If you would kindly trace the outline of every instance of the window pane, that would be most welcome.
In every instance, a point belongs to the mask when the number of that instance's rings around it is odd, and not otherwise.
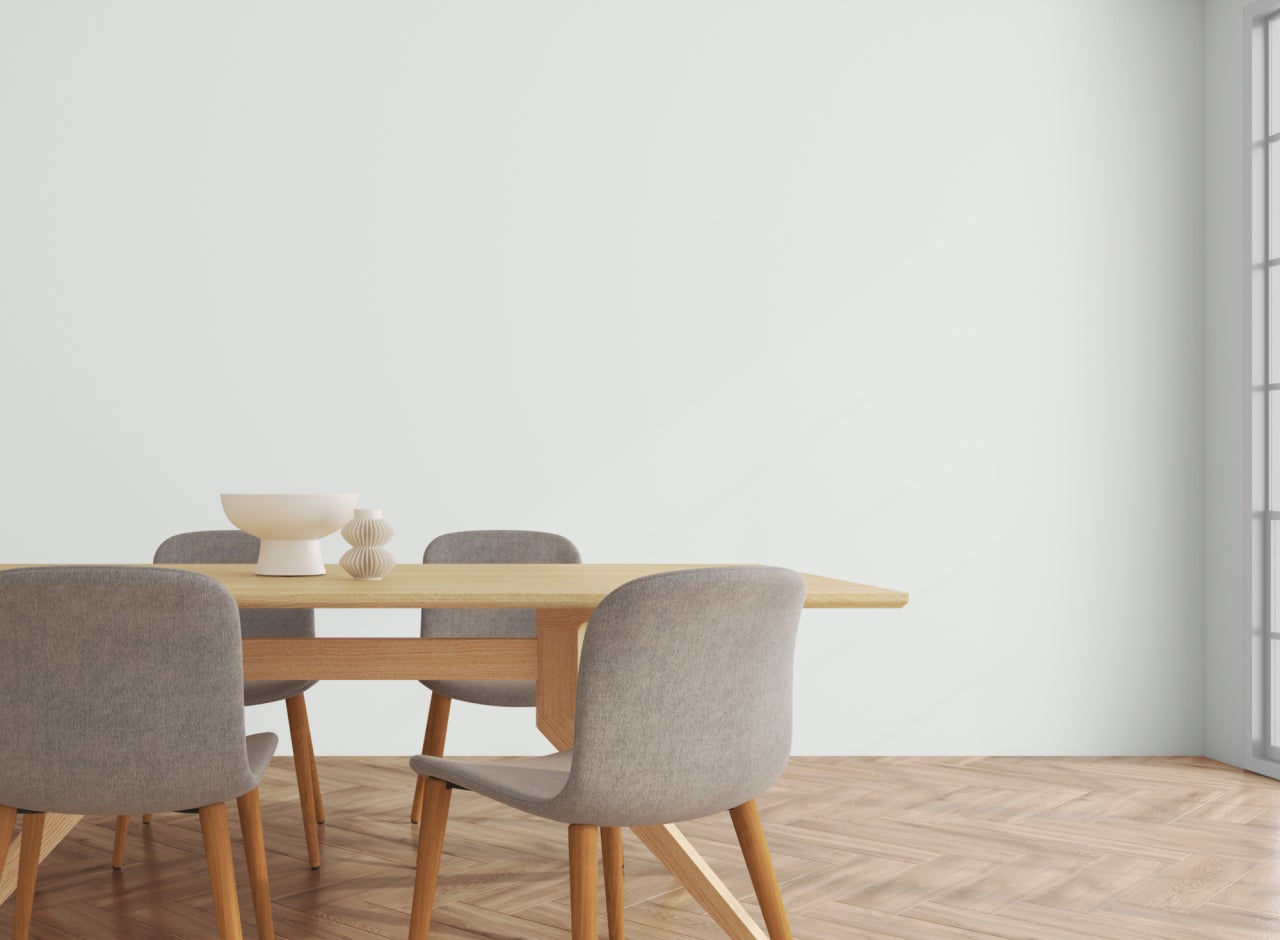
[[[1280,146],[1272,144],[1267,147],[1267,179],[1265,188],[1266,208],[1268,219],[1267,231],[1268,239],[1266,251],[1268,259],[1276,259],[1280,253]]]
[[[1254,298],[1265,304],[1267,312],[1265,337],[1258,337],[1259,355],[1265,354],[1267,380],[1270,384],[1280,382],[1280,265],[1268,268],[1266,272],[1266,281],[1267,287],[1260,298]],[[1252,288],[1256,291],[1261,286],[1256,279]],[[1256,368],[1260,363],[1253,364]]]
[[[1280,131],[1280,94],[1276,94],[1280,89],[1280,70],[1275,67],[1276,50],[1280,50],[1280,18],[1273,18],[1268,21],[1268,45],[1267,52],[1268,58],[1272,60],[1266,77],[1268,89],[1268,134]]]
[[[1280,696],[1272,693],[1269,713],[1269,747],[1274,749],[1280,746],[1280,723],[1277,706],[1280,705]],[[1271,640],[1269,644],[1271,654],[1268,665],[1274,683],[1274,678],[1278,673],[1278,654],[1280,654],[1280,641]]]
[[[1254,263],[1263,263],[1266,259],[1266,222],[1267,214],[1260,195],[1266,192],[1267,147],[1262,145],[1253,149],[1251,190],[1255,195],[1254,204],[1251,208],[1251,258]]]
[[[1280,446],[1280,392],[1267,392],[1267,413],[1266,417],[1267,437],[1267,478],[1268,482],[1267,507],[1271,510],[1280,509],[1280,455],[1277,451]]]
[[[1266,93],[1265,76],[1262,69],[1254,69],[1252,76],[1252,83],[1250,89],[1250,99],[1252,107],[1251,121],[1252,139],[1256,142],[1266,136],[1266,104],[1267,100]],[[1265,33],[1262,27],[1255,24],[1252,30],[1250,39],[1253,62],[1264,62],[1264,41]]]

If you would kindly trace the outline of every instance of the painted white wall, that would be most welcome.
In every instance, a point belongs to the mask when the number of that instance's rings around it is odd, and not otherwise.
[[[1244,0],[1206,0],[1204,11],[1205,121],[1205,244],[1204,266],[1205,288],[1205,754],[1239,766],[1252,763],[1246,736],[1247,718],[1245,620],[1246,554],[1242,531],[1245,479],[1245,419],[1242,396],[1248,379],[1245,371],[1244,222],[1244,185],[1242,143],[1244,139]]]
[[[983,0],[971,2],[455,2],[89,3],[0,4],[0,394],[5,402],[1,558],[36,561],[143,561],[169,532],[221,525],[219,491],[357,490],[399,530],[391,549],[412,561],[434,534],[462,527],[541,527],[568,533],[592,561],[763,561],[910,590],[913,603],[901,612],[808,612],[799,642],[796,753],[901,754],[1200,753],[1202,745],[1201,3],[1191,0]],[[327,683],[309,696],[318,749],[329,754],[408,754],[419,744],[427,698],[419,686]],[[452,753],[528,753],[543,748],[528,713],[456,709]],[[415,614],[321,612],[322,633],[414,632]],[[253,710],[252,726],[284,731],[283,708]]]

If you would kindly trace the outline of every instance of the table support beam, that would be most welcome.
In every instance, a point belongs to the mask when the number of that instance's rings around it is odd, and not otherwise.
[[[354,680],[411,680],[428,679],[451,680],[534,680],[538,673],[537,641],[531,638],[331,638],[250,638],[242,640],[245,679]]]

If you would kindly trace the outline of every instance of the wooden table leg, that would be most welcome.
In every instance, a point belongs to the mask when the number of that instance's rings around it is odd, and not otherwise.
[[[83,817],[79,815],[46,814],[40,855],[42,861]],[[20,843],[19,839],[14,839],[10,846],[3,870],[0,874],[0,904],[4,903],[16,890]]]
[[[590,609],[538,609],[537,616],[538,658],[537,727],[557,749],[573,747],[573,737],[578,661]],[[681,883],[729,937],[739,940],[769,940],[765,933],[678,829],[672,825],[637,827],[632,830],[658,859]]]

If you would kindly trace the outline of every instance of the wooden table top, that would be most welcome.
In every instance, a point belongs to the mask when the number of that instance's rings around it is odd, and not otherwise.
[[[327,565],[327,575],[304,577],[267,577],[254,575],[254,565],[166,565],[162,567],[199,572],[218,580],[232,592],[241,608],[418,608],[427,607],[594,608],[609,592],[628,581],[650,574],[705,566],[632,564],[514,565],[492,564],[460,565],[434,564],[400,564],[382,581],[355,581],[337,565]],[[806,608],[897,608],[906,605],[909,596],[903,592],[807,574]],[[0,564],[0,570],[21,566]]]

